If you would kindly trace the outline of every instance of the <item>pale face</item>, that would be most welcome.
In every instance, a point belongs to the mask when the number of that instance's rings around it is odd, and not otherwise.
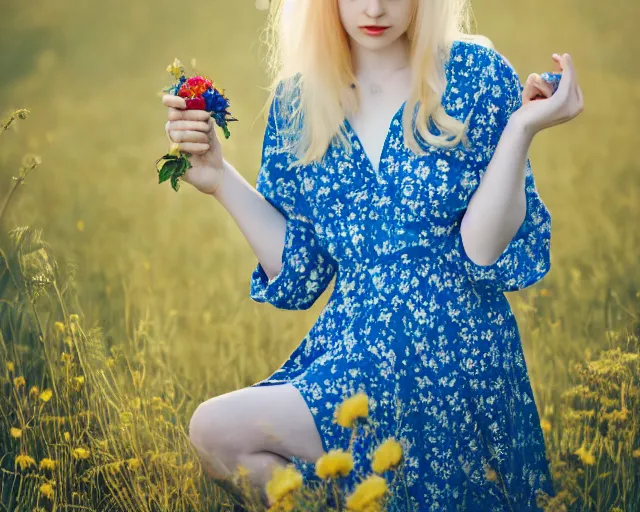
[[[338,0],[339,12],[342,23],[348,35],[357,43],[368,49],[376,50],[391,44],[405,33],[409,25],[415,0]],[[368,32],[363,28],[368,26],[390,27],[380,33]]]

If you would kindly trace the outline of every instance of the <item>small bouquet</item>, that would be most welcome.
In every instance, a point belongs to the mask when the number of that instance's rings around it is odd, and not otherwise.
[[[203,110],[210,112],[217,125],[222,128],[226,139],[231,135],[226,123],[237,120],[231,116],[228,110],[230,101],[224,94],[224,90],[220,91],[215,87],[210,79],[199,75],[188,78],[184,76],[184,68],[177,58],[166,69],[178,80],[173,84],[161,90],[170,94],[179,96],[185,99],[187,110]],[[170,179],[174,190],[179,191],[179,180],[191,166],[186,153],[182,153],[179,149],[173,149],[156,161],[156,166],[159,176],[159,184]]]

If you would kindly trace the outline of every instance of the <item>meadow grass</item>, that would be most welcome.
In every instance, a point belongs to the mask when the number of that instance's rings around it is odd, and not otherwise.
[[[0,19],[0,41],[15,50],[1,53],[0,91],[5,105],[27,106],[31,112],[3,113],[8,130],[0,137],[0,435],[0,502],[4,510],[232,510],[228,493],[205,476],[186,434],[188,420],[200,401],[256,382],[274,372],[306,333],[326,302],[330,289],[309,311],[285,312],[249,300],[248,278],[257,261],[233,221],[220,206],[185,186],[178,192],[157,185],[153,161],[167,149],[162,126],[167,118],[156,93],[167,83],[165,67],[175,57],[198,56],[198,68],[223,78],[237,122],[225,144],[225,156],[255,183],[263,124],[253,123],[265,94],[246,84],[265,83],[254,41],[263,20],[250,3],[216,0],[199,6],[199,14],[180,38],[166,35],[176,23],[175,3],[117,0],[85,7],[35,0],[26,7],[10,2]],[[640,251],[640,161],[637,150],[637,128],[640,124],[639,45],[634,22],[640,14],[637,1],[615,7],[593,0],[520,4],[486,0],[474,2],[481,32],[489,35],[525,80],[528,72],[548,70],[552,52],[567,51],[574,57],[585,97],[585,111],[576,120],[536,135],[530,154],[538,188],[553,217],[552,270],[541,283],[509,297],[518,319],[527,364],[549,451],[557,498],[543,504],[546,510],[633,511],[640,508],[639,367]],[[302,510],[320,510],[320,491],[292,492]],[[219,17],[242,21],[214,31],[210,27]]]

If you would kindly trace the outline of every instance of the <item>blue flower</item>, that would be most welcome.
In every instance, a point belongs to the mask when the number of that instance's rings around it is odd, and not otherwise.
[[[203,97],[205,100],[206,106],[206,110],[210,112],[225,112],[229,105],[229,100],[223,96],[220,92],[215,89],[209,89],[203,93]]]

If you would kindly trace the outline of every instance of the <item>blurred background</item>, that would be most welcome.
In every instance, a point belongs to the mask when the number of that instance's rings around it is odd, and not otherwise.
[[[262,380],[280,366],[311,327],[330,295],[330,290],[308,311],[284,312],[249,299],[249,277],[258,261],[230,216],[215,200],[184,183],[178,194],[166,183],[158,186],[155,160],[168,150],[164,130],[167,114],[159,91],[174,80],[165,69],[177,56],[190,72],[208,74],[231,100],[231,138],[220,136],[226,157],[250,183],[255,184],[265,123],[261,113],[269,81],[263,61],[266,51],[260,40],[267,14],[252,0],[177,3],[164,1],[3,0],[0,24],[0,113],[3,120],[20,107],[31,111],[27,119],[15,121],[0,140],[0,203],[10,192],[26,153],[40,156],[42,161],[14,196],[1,222],[3,232],[21,225],[39,229],[60,264],[71,270],[78,297],[69,313],[79,313],[84,332],[98,332],[106,359],[114,345],[139,356],[146,366],[145,393],[173,403],[173,424],[186,428],[189,416],[200,401]],[[553,217],[552,270],[541,283],[509,297],[518,317],[529,372],[559,481],[574,453],[588,429],[571,430],[561,415],[568,407],[562,395],[579,381],[571,370],[575,362],[587,364],[605,351],[618,347],[637,355],[639,284],[640,157],[638,151],[640,116],[640,47],[635,20],[640,18],[640,3],[628,1],[560,0],[531,3],[475,0],[476,31],[490,38],[516,69],[522,82],[533,72],[553,71],[552,52],[572,54],[585,100],[585,110],[576,120],[538,133],[529,152],[539,190]],[[613,505],[632,510],[629,496],[614,481],[596,499],[567,477],[563,486],[579,495],[584,510],[609,510]],[[28,365],[38,348],[12,349],[5,331],[4,358],[22,364],[32,380],[44,387],[44,377]],[[639,377],[631,368],[615,391],[617,410],[631,410],[629,400],[639,400],[629,384]],[[631,479],[638,477],[640,439],[625,436]],[[23,441],[5,434],[2,452],[17,454]],[[168,381],[179,384],[182,401],[163,394]],[[580,478],[596,482],[598,472],[587,463]],[[637,429],[637,410],[622,426]],[[121,398],[140,392],[123,384]],[[8,426],[13,418],[9,403],[3,405]]]

